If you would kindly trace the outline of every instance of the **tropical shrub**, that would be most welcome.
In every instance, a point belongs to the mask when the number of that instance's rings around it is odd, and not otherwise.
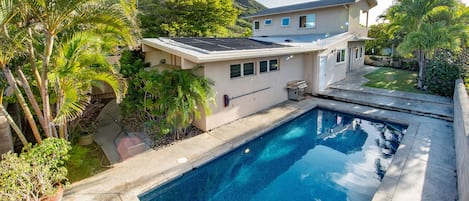
[[[436,56],[427,63],[427,67],[425,83],[427,89],[433,93],[440,95],[449,97],[453,95],[454,90],[454,86],[455,80],[461,78],[464,74],[463,64],[461,62],[458,58],[454,56],[452,52],[448,51],[440,51]]]
[[[149,115],[147,123],[153,128],[157,128],[161,134],[174,133],[179,140],[179,134],[184,132],[184,130],[192,123],[194,119],[200,118],[203,111],[206,115],[210,113],[210,102],[214,103],[214,96],[213,83],[207,79],[197,76],[188,70],[173,70],[171,71],[165,70],[161,72],[158,71],[140,72],[137,79],[143,88],[144,95],[142,96],[144,109],[145,113]]]
[[[44,197],[52,195],[57,192],[59,184],[65,184],[66,181],[67,169],[63,166],[68,159],[68,153],[70,149],[70,144],[63,139],[53,138],[46,138],[41,144],[37,144],[32,148],[28,150],[23,150],[22,154],[10,153],[2,155],[3,160],[0,163],[0,200],[39,200]]]
[[[145,119],[146,114],[143,113],[144,109],[143,104],[143,100],[144,92],[141,80],[138,77],[140,71],[144,71],[144,68],[150,67],[150,63],[146,63],[141,52],[139,51],[134,51],[126,50],[122,52],[120,60],[120,72],[125,79],[127,79],[128,85],[128,92],[126,96],[123,100],[120,105],[120,109],[123,116],[125,119],[131,115],[136,115],[141,120]]]

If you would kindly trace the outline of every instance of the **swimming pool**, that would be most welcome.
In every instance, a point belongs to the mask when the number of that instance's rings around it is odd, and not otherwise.
[[[359,117],[353,115],[322,109],[314,109],[274,129],[262,136],[206,164],[154,189],[139,196],[141,201],[249,201],[302,201],[333,200],[337,201],[346,200],[371,200],[379,185],[406,130],[406,126]]]

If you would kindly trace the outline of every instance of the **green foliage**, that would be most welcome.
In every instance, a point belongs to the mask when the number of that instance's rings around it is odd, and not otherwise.
[[[176,134],[178,138],[180,133],[191,124],[193,120],[201,117],[201,111],[208,115],[210,112],[209,102],[214,103],[214,95],[213,84],[207,79],[194,75],[193,72],[186,70],[178,70],[168,71],[166,70],[161,72],[157,71],[144,72],[140,72],[138,78],[144,89],[143,104],[147,113],[155,117],[160,117],[156,123],[158,128],[162,134],[171,132]]]
[[[65,121],[70,121],[80,116],[88,104],[92,87],[99,87],[105,83],[112,88],[116,96],[116,101],[119,103],[125,95],[127,89],[127,85],[125,81],[122,77],[107,60],[105,54],[105,50],[107,46],[114,46],[115,41],[111,40],[109,41],[101,39],[106,35],[102,33],[99,35],[93,32],[78,32],[73,34],[70,38],[65,38],[57,49],[59,54],[54,57],[55,68],[50,70],[50,81],[54,83],[59,83],[61,88],[57,89],[57,94],[63,98],[60,109],[57,114],[53,122],[57,124],[61,124]]]
[[[462,78],[464,74],[463,63],[451,52],[446,50],[444,51],[439,51],[437,55],[432,59],[428,62],[427,67],[425,84],[428,90],[434,93],[439,95],[451,97],[454,91],[455,80]]]
[[[232,0],[150,0],[141,2],[143,12],[140,16],[142,27],[143,37],[172,36],[228,36],[228,31],[226,27],[234,24],[239,11],[233,6]]]
[[[257,2],[258,1],[250,0],[234,0],[233,3],[235,7],[239,10],[239,14],[235,24],[236,25],[228,26],[229,34],[228,36],[240,37],[241,36],[245,37],[252,36],[252,25],[251,21],[243,17],[246,17],[255,13],[259,12],[261,10],[265,9],[265,7]]]
[[[143,114],[144,109],[143,102],[144,90],[141,81],[137,77],[140,71],[144,71],[144,68],[149,67],[151,63],[145,63],[143,57],[142,53],[138,51],[132,51],[126,50],[122,52],[120,60],[120,66],[121,64],[120,72],[128,82],[128,92],[125,98],[120,105],[120,108],[124,117],[131,114],[137,113],[137,115],[144,119],[145,114]]]
[[[389,35],[388,37],[387,31],[389,24],[383,23],[379,23],[381,24],[371,25],[368,32],[368,36],[372,38],[374,38],[374,40],[370,40],[365,42],[365,47],[367,56],[368,55],[380,55],[383,49],[392,47],[391,46],[391,40],[389,40]]]
[[[409,53],[415,50],[419,50],[432,51],[438,48],[449,48],[454,50],[458,49],[461,44],[461,39],[467,38],[467,25],[469,18],[468,9],[464,5],[453,0],[435,0],[431,1],[425,0],[401,0],[400,3],[390,8],[386,17],[391,22],[390,33],[399,32],[405,33],[404,39],[399,48],[402,52]]]
[[[72,145],[72,148],[70,152],[70,158],[67,162],[66,165],[68,172],[67,177],[71,183],[89,177],[107,169],[107,168],[102,166],[101,162],[105,157],[103,153],[100,150],[99,146],[95,144],[91,144],[93,145],[86,146]]]
[[[432,55],[438,48],[447,48],[453,50],[459,50],[461,46],[468,37],[469,10],[461,3],[454,0],[400,0],[399,3],[389,9],[387,13],[386,17],[390,22],[390,34],[398,32],[404,33],[403,42],[398,46],[398,50],[404,54],[408,54],[418,52],[419,62],[419,68],[418,87],[422,89],[425,78],[425,59]]]
[[[37,144],[31,149],[23,151],[19,156],[14,153],[9,153],[2,155],[3,159],[0,163],[0,200],[38,200],[42,197],[55,194],[58,188],[57,183],[64,183],[66,180],[67,170],[64,165],[69,156],[68,153],[70,149],[69,142],[62,139],[52,138],[46,138],[41,144]]]
[[[144,60],[142,52],[138,51],[125,50],[121,53],[121,57],[119,61],[119,62],[121,66],[120,69],[120,73],[126,78],[132,78],[136,76],[138,72],[142,71],[145,68],[150,66],[150,63],[145,63]]]

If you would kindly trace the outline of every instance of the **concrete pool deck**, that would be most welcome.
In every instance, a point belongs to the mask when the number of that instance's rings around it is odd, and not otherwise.
[[[408,124],[409,128],[373,200],[457,200],[455,165],[455,156],[452,123],[443,120],[406,113],[379,109],[366,106],[317,98],[310,98],[299,102],[288,101],[272,108],[241,119],[211,131],[192,138],[177,142],[173,145],[157,150],[150,150],[125,161],[117,164],[113,168],[92,177],[73,184],[65,193],[64,200],[107,200],[138,201],[137,196],[157,186],[207,162],[261,135],[267,131],[290,120],[315,107],[319,107],[392,122]]]

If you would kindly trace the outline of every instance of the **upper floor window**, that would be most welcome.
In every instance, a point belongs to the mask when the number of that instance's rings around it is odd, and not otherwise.
[[[283,17],[281,20],[281,26],[289,26],[290,24],[290,17]]]
[[[267,19],[264,21],[264,25],[271,25],[272,23],[272,19]]]
[[[344,49],[339,49],[338,51],[337,49],[336,62],[336,63],[340,63],[345,62],[345,60],[346,50]]]
[[[315,14],[307,14],[309,15],[300,16],[299,19],[299,27],[302,28],[315,28],[316,26],[316,19]]]
[[[254,29],[257,30],[260,28],[260,24],[259,21],[254,21]]]

